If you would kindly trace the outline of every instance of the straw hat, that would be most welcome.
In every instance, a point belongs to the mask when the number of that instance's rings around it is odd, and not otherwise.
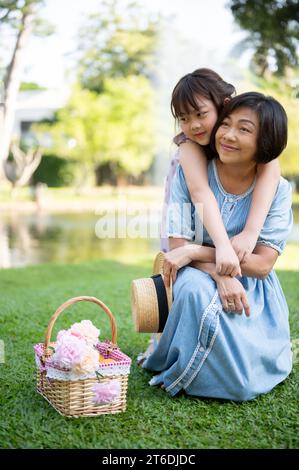
[[[170,287],[166,287],[164,283],[163,270],[164,256],[164,252],[159,252],[155,259],[153,269],[153,275],[149,278],[138,279],[132,281],[131,290],[131,299],[133,318],[135,326],[135,330],[138,332],[162,332],[164,328],[172,303],[172,284]]]

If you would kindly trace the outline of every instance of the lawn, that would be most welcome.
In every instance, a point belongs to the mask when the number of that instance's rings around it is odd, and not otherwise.
[[[5,342],[5,363],[0,366],[1,384],[0,409],[0,447],[5,448],[106,448],[114,449],[153,448],[297,448],[299,443],[295,425],[298,415],[298,405],[296,394],[298,387],[298,364],[285,382],[279,385],[270,393],[250,402],[238,403],[188,397],[183,395],[170,399],[162,389],[147,386],[151,375],[136,365],[136,355],[146,347],[149,335],[136,334],[132,327],[130,303],[130,283],[132,279],[149,275],[151,268],[151,260],[137,260],[135,264],[123,264],[107,260],[73,265],[49,264],[16,269],[2,270],[0,274],[1,295],[0,300],[0,319],[1,331],[0,338]],[[59,305],[69,298],[77,295],[91,295],[102,299],[114,313],[119,328],[118,343],[121,349],[133,359],[128,391],[128,407],[125,413],[88,418],[72,419],[61,417],[35,390],[35,372],[33,344],[42,340],[49,319]],[[93,304],[81,303],[65,311],[59,318],[54,329],[55,338],[59,329],[66,328],[76,321],[89,318],[101,328],[101,339],[110,338],[109,322],[104,313]],[[298,319],[299,305],[299,272],[287,269],[282,263],[278,274],[289,303],[292,337],[299,337]],[[298,248],[290,246],[289,257],[298,256]]]

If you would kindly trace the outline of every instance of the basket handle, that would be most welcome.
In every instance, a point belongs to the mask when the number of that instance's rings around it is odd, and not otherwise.
[[[51,318],[48,325],[45,336],[45,353],[47,356],[48,349],[50,342],[53,327],[59,315],[63,311],[71,305],[81,301],[87,301],[92,302],[100,306],[108,316],[110,320],[111,325],[112,337],[112,343],[115,347],[117,344],[117,327],[115,319],[112,313],[108,307],[101,301],[95,297],[85,296],[81,296],[77,297],[74,297],[68,300],[61,305],[56,311]]]

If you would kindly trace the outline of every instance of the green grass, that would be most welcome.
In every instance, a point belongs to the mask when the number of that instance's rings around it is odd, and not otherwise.
[[[293,204],[298,205],[299,205],[299,193],[297,192],[298,193],[293,193]]]
[[[1,270],[0,275],[1,294],[0,299],[0,312],[1,338],[5,343],[5,363],[0,366],[1,383],[0,406],[0,447],[5,448],[129,448],[296,448],[299,444],[295,426],[298,413],[296,394],[298,387],[298,365],[284,383],[280,384],[270,393],[250,402],[238,403],[188,397],[183,395],[171,399],[162,389],[147,386],[151,374],[136,366],[136,355],[145,349],[149,335],[135,334],[132,327],[130,304],[130,283],[132,279],[149,275],[151,267],[150,260],[139,260],[138,264],[123,264],[106,260],[75,265],[42,265],[19,269]],[[128,391],[128,407],[125,413],[88,418],[72,419],[61,417],[35,390],[35,372],[33,344],[42,341],[45,329],[51,316],[59,305],[67,299],[79,295],[93,295],[103,300],[111,309],[117,319],[119,334],[118,341],[120,348],[133,359]],[[101,328],[101,338],[110,338],[109,322],[104,313],[93,304],[82,303],[67,310],[59,317],[53,332],[55,337],[59,329],[66,328],[76,321],[89,318]],[[278,271],[279,276],[289,304],[292,336],[299,337],[298,321],[299,301],[299,273],[295,271]]]

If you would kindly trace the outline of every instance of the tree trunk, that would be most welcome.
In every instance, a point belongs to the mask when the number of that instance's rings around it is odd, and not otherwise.
[[[83,164],[80,166],[81,170],[80,173],[75,184],[75,194],[78,195],[82,195],[86,189],[87,188],[96,186],[96,177],[95,168],[93,164]]]
[[[11,139],[12,137],[16,103],[22,75],[23,67],[24,49],[32,31],[34,14],[33,11],[33,5],[23,13],[21,24],[13,54],[12,59],[8,67],[4,83],[4,101],[0,109],[0,176],[3,175],[3,162],[8,158]]]

